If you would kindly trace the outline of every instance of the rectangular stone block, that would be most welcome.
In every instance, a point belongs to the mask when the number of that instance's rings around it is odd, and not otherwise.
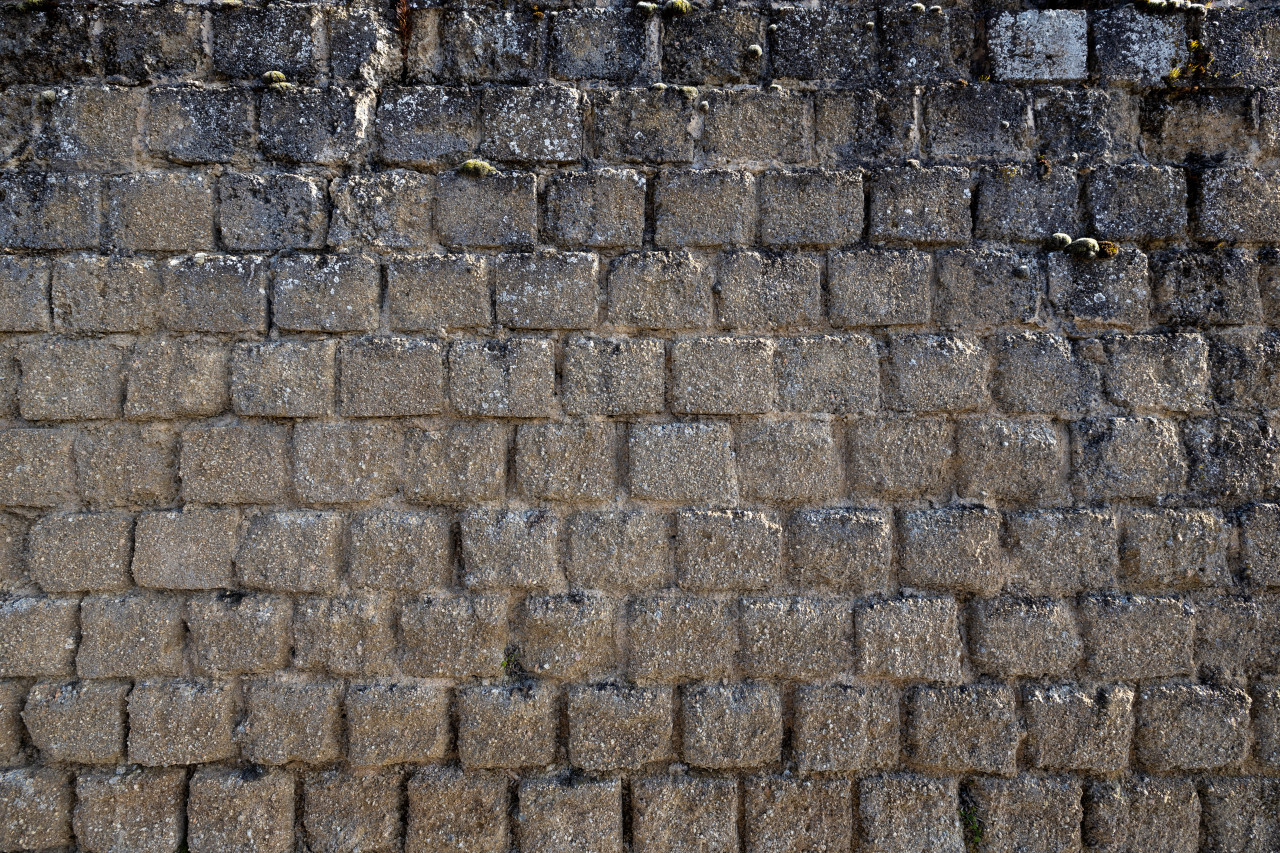
[[[709,163],[720,164],[743,160],[779,163],[802,162],[809,160],[813,144],[809,100],[801,94],[778,89],[742,89],[712,90],[707,96],[701,144]],[[846,211],[854,209],[861,213],[860,200],[854,204],[835,202]],[[765,241],[772,242],[766,230]],[[762,189],[767,189],[767,182],[762,182]]]
[[[149,676],[177,675],[182,671],[185,636],[182,599],[174,595],[151,592],[132,592],[124,594],[87,596],[82,602],[80,614],[81,634],[76,660],[76,673],[85,678],[135,678]]]
[[[899,750],[898,711],[899,698],[897,689],[889,685],[860,683],[801,686],[795,693],[793,747],[798,765],[803,773],[845,772],[892,767],[897,763]]]
[[[280,770],[203,768],[196,771],[189,782],[187,806],[187,843],[193,853],[285,853],[294,847],[295,785],[292,774]]]
[[[869,601],[855,609],[855,634],[860,661],[860,671],[867,676],[952,682],[961,680],[961,645],[957,603],[950,597],[908,597],[904,598]]]
[[[979,671],[999,677],[1018,676],[1059,677],[1072,673],[1083,658],[1083,648],[1075,617],[1070,607],[1060,600],[1001,597],[976,601],[970,606],[969,643],[973,664]]]
[[[286,174],[260,176],[229,173],[219,179],[219,220],[223,242],[231,249],[265,251],[324,247],[328,232],[328,213],[324,183],[318,179]]]
[[[1140,679],[1189,675],[1193,670],[1193,611],[1188,604],[1175,597],[1155,597],[1132,595],[1099,595],[1085,597],[1079,605],[1088,671],[1096,677],[1106,679]]]
[[[502,595],[433,595],[407,601],[402,605],[399,617],[400,634],[403,643],[402,666],[410,675],[443,678],[494,677],[505,672],[508,660],[505,652],[508,636],[506,601]]]
[[[245,714],[237,732],[246,758],[257,764],[282,765],[290,763],[323,764],[333,761],[341,756],[341,720],[340,705],[343,689],[342,681],[319,680],[311,681],[290,674],[264,677],[249,681],[245,686]]]
[[[238,592],[223,592],[194,597],[188,603],[186,619],[193,650],[193,660],[196,671],[213,677],[270,671],[286,666],[290,658],[292,605],[288,599],[268,595]]]
[[[556,408],[555,389],[555,354],[553,341],[546,338],[509,338],[503,339],[454,341],[449,348],[448,359],[450,400],[461,414],[481,417],[544,417],[553,414]]]
[[[633,425],[629,432],[630,490],[634,497],[670,501],[732,503],[738,493],[732,466],[732,453],[728,424],[701,423],[693,424],[668,424]]]
[[[749,677],[765,679],[774,678],[802,679],[823,678],[852,672],[854,660],[851,643],[853,622],[850,607],[845,603],[822,597],[743,597],[739,603],[741,644],[738,656],[743,673]]]
[[[700,414],[736,414],[759,413],[771,410],[775,403],[774,355],[776,347],[772,340],[764,338],[726,337],[678,339],[672,345],[671,364],[672,410],[679,413]]]
[[[9,429],[0,432],[0,502],[7,506],[51,507],[70,497],[75,488],[75,465],[72,453],[72,434],[68,431],[53,429]]]
[[[557,753],[559,697],[555,686],[546,682],[526,682],[522,684],[462,687],[456,692],[456,701],[459,723],[457,750],[462,766],[469,770],[474,768],[515,769],[551,764]]]
[[[330,187],[333,209],[332,223],[328,237],[330,245],[340,248],[372,247],[398,249],[422,248],[431,242],[431,225],[435,194],[435,181],[431,176],[409,171],[393,169],[366,175],[357,175],[334,181]]]
[[[1104,773],[1120,771],[1128,765],[1133,725],[1134,690],[1126,685],[1103,686],[1093,690],[1076,683],[1046,686],[1032,685],[1023,689],[1022,705],[1027,731],[1027,749],[1032,765],[1041,770]]]
[[[123,333],[149,330],[155,323],[155,310],[160,298],[160,278],[151,260],[81,255],[58,260],[53,266],[52,289],[48,294],[53,310],[55,328],[70,333]],[[42,312],[47,292],[42,288],[39,294],[39,307]],[[37,276],[39,268],[32,266],[21,277]],[[10,260],[10,275],[16,275],[19,271]],[[34,328],[16,328],[15,331],[34,331]],[[46,322],[38,328],[49,328]],[[19,283],[19,277],[10,287]],[[19,322],[19,326],[31,324]]]
[[[775,516],[769,512],[736,509],[732,510],[683,511],[677,515],[676,552],[676,572],[678,584],[685,589],[711,591],[764,589],[777,579],[780,570],[782,529]]]
[[[348,579],[354,586],[402,592],[418,592],[451,585],[453,580],[453,559],[450,518],[443,512],[406,512],[394,510],[373,510],[353,517],[350,528]]]
[[[168,337],[160,337],[137,343],[128,362],[124,406],[124,415],[129,418],[152,419],[172,419],[184,417],[208,417],[221,413],[228,404],[228,350],[221,345]]]
[[[481,178],[469,177],[456,172],[440,175],[435,218],[435,229],[440,241],[449,247],[470,248],[531,246],[536,241],[538,230],[537,182],[535,174],[514,172]]]
[[[852,782],[842,779],[800,779],[779,775],[759,775],[748,780],[745,787],[745,802],[747,851],[771,851],[799,844],[802,849],[845,849],[853,840]]]
[[[1084,799],[1085,817],[1083,829],[1084,840],[1094,849],[1111,853],[1132,849],[1164,849],[1176,853],[1193,853],[1198,847],[1202,807],[1192,780],[1138,777],[1127,781],[1093,782],[1086,787]]]
[[[948,464],[954,452],[954,427],[943,417],[884,417],[851,420],[846,431],[848,480],[855,493],[886,498],[909,497],[937,493],[948,484],[951,473]]]
[[[129,564],[133,548],[133,516],[126,513],[47,514],[30,528],[27,544],[26,571],[45,593],[58,593],[117,590],[130,586]]]
[[[628,633],[631,649],[628,673],[640,683],[665,683],[725,677],[733,665],[737,644],[733,613],[728,602],[709,598],[694,597],[672,592],[659,592],[646,597],[632,599],[629,604]]]
[[[448,254],[392,259],[385,264],[387,283],[387,310],[391,329],[404,332],[487,326],[491,323],[490,287],[487,260],[481,257],[465,254]]]
[[[562,424],[533,424],[519,426],[516,435],[516,482],[521,492],[531,497],[547,500],[603,500],[611,496],[615,489],[616,429],[612,423],[570,422]]]
[[[403,763],[422,763],[438,761],[444,758],[450,745],[449,696],[447,689],[404,680],[382,682],[354,683],[348,689],[343,710],[347,721],[347,758],[355,766],[384,766]]]
[[[1140,509],[1131,511],[1123,517],[1121,547],[1121,574],[1129,589],[1184,589],[1224,585],[1229,582],[1226,554],[1228,530],[1220,513],[1213,510]]]
[[[552,853],[572,853],[589,850],[605,853],[621,853],[624,849],[622,826],[622,783],[618,780],[561,782],[549,779],[526,779],[519,784],[520,807],[515,819],[521,848],[543,850]]]
[[[128,698],[129,728],[129,762],[148,766],[158,766],[209,763],[234,759],[239,751],[234,739],[235,698],[229,685],[187,680],[148,680],[136,683]]]
[[[645,225],[646,179],[644,175],[631,169],[601,169],[593,172],[568,172],[556,175],[548,183],[546,193],[546,229],[554,241],[565,248],[606,248],[639,247],[643,239]],[[595,10],[583,10],[582,14],[590,14]]]
[[[782,735],[782,704],[777,689],[765,684],[737,684],[696,686],[683,691],[682,702],[684,759],[689,765],[710,769],[730,770],[774,766],[780,760]]]
[[[596,772],[618,769],[639,769],[648,763],[670,760],[672,756],[673,698],[671,688],[622,688],[609,685],[588,685],[569,688],[568,700],[569,730],[567,748],[570,762],[576,767]]]
[[[659,179],[655,193],[656,243],[663,247],[741,245],[753,242],[756,229],[756,190],[754,177],[749,173],[727,170],[704,169],[664,173]]]
[[[334,362],[337,345],[335,341],[322,339],[306,341],[269,341],[258,343],[240,343],[232,350],[230,385],[231,401],[237,415],[248,416],[302,418],[323,416],[332,412],[335,380]]]
[[[390,601],[386,596],[367,595],[356,597],[327,598],[313,597],[298,599],[295,604],[293,624],[293,650],[294,666],[301,670],[324,672],[342,676],[370,676],[389,673],[395,644]]]
[[[1071,423],[1072,443],[1072,460],[1077,494],[1094,498],[1143,497],[1177,491],[1186,478],[1187,465],[1174,422],[1154,417],[1089,418]]]
[[[646,591],[666,585],[673,576],[668,517],[651,512],[604,510],[575,513],[569,520],[565,568],[570,588],[583,590],[594,589],[617,593]]]
[[[1032,10],[1017,14],[1003,13],[992,22],[988,37],[996,79],[1020,82],[1075,81],[1083,80],[1087,74],[1086,62],[1088,57],[1086,13],[1075,10]]]
[[[0,214],[0,245],[16,249],[52,250],[79,249],[96,249],[100,244],[99,225],[101,211],[102,183],[100,178],[94,175],[14,173],[0,174],[0,193],[6,202]]]
[[[178,768],[165,768],[118,774],[102,771],[79,774],[76,783],[73,826],[78,842],[87,850],[115,853],[130,851],[153,853],[175,849],[181,840],[186,779],[185,771]]]
[[[177,86],[157,86],[149,91],[146,99],[143,129],[143,142],[147,150],[154,155],[181,164],[226,163],[251,154],[254,147],[252,109],[254,99],[252,90],[245,86],[210,88],[181,85]]]
[[[1079,849],[1083,812],[1081,802],[1081,785],[1077,780],[1021,775],[1012,779],[981,778],[966,786],[965,793],[983,822],[983,840],[997,850],[1052,850]]]
[[[319,40],[322,20],[317,10],[306,6],[243,9],[232,7],[218,9],[212,18],[214,68],[220,73],[232,78],[257,79],[263,73],[262,69],[278,70],[291,79],[308,79],[320,70]]]
[[[166,328],[179,332],[210,332],[214,333],[265,332],[267,324],[266,265],[263,258],[252,256],[223,256],[198,254],[190,257],[175,257],[160,267],[164,289],[161,312]]]
[[[982,238],[1007,241],[1043,242],[1049,235],[1060,232],[1075,233],[1077,229],[1079,191],[1076,173],[1061,167],[1050,172],[1033,171],[1031,167],[1002,166],[997,168],[984,170],[979,181],[977,206],[975,212],[975,235]]]
[[[1175,239],[1185,234],[1187,227],[1187,182],[1183,171],[1174,168],[1132,164],[1128,165],[1101,166],[1090,174],[1087,185],[1088,204],[1095,230],[1113,240],[1145,241]],[[1143,16],[1161,23],[1160,19]]]
[[[816,324],[822,317],[821,280],[821,263],[816,257],[798,254],[764,254],[754,251],[734,250],[721,254],[716,280],[719,296],[719,315],[722,322],[736,329],[773,329],[780,326],[806,326]]]
[[[632,829],[634,846],[637,853],[675,853],[683,850],[700,849],[710,853],[731,853],[738,850],[737,791],[735,782],[728,779],[679,775],[662,775],[636,779],[632,784]]]
[[[661,37],[661,68],[664,79],[682,83],[713,85],[754,82],[760,73],[758,58],[753,59],[747,51],[751,44],[763,45],[764,16],[753,9],[728,7],[699,9],[688,15],[675,17],[663,22]]]
[[[123,760],[125,753],[125,701],[131,687],[128,681],[36,682],[27,694],[21,717],[31,743],[44,761],[51,762],[67,762],[84,765],[114,764]]]
[[[617,415],[654,413],[663,410],[665,403],[665,345],[661,340],[623,337],[599,337],[583,335],[569,337],[564,346],[562,377],[563,406],[569,415]]]
[[[950,411],[984,408],[987,400],[986,389],[989,367],[986,349],[978,339],[962,334],[950,335],[904,334],[891,337],[889,347],[889,390],[887,403],[898,410],[911,412]]]
[[[787,553],[794,579],[804,588],[827,588],[844,592],[875,592],[887,590],[891,545],[891,527],[889,518],[882,511],[828,508],[796,511],[788,521],[786,527]]]
[[[106,210],[107,226],[115,246],[125,250],[171,252],[215,249],[215,193],[213,177],[199,173],[145,172],[109,178],[106,185]]]
[[[384,423],[333,423],[303,422],[294,429],[294,486],[300,500],[305,503],[335,504],[360,502],[388,496],[400,486],[403,454],[401,432],[396,426]]]
[[[990,595],[1000,590],[1006,578],[1007,562],[1000,541],[1001,518],[998,512],[989,508],[964,506],[927,510],[913,510],[900,513],[899,529],[901,556],[901,581],[909,586]]]
[[[866,88],[821,90],[815,94],[815,149],[819,159],[844,167],[871,162],[880,162],[906,156],[914,150],[917,123],[914,86],[900,86],[895,88],[877,89]]]
[[[442,345],[437,341],[398,337],[369,337],[344,342],[339,354],[340,381],[338,404],[340,413],[349,417],[403,417],[438,413],[444,405],[444,362]]]
[[[371,259],[360,255],[298,255],[279,258],[272,262],[273,288],[272,292],[273,322],[279,329],[292,331],[335,332],[371,331],[377,326],[381,284],[378,264]]]
[[[0,845],[14,850],[33,849],[50,849],[68,846],[72,841],[71,817],[74,797],[68,774],[64,771],[51,768],[39,767],[15,769],[0,772]]]
[[[1005,542],[1010,562],[1010,588],[1034,594],[1065,595],[1089,589],[1115,587],[1117,580],[1119,561],[1119,530],[1115,517],[1108,511],[1083,509],[1046,509],[1008,513],[1005,518]]]
[[[376,114],[377,153],[381,160],[391,164],[421,169],[439,165],[450,165],[463,160],[477,149],[479,142],[479,96],[462,88],[427,86],[400,87],[388,86],[383,88]]]
[[[568,10],[553,20],[550,30],[549,63],[552,75],[568,79],[595,79],[626,83],[646,64],[645,49],[648,28],[644,15],[638,11],[619,8]]]
[[[712,289],[711,272],[703,263],[686,251],[674,252],[640,252],[622,255],[610,264],[608,282],[608,313],[610,322],[648,329],[682,329],[710,326],[712,319]]]
[[[525,599],[519,618],[519,665],[536,674],[569,680],[595,680],[612,671],[617,661],[614,620],[615,608],[612,600],[598,593],[571,593],[531,596]]]
[[[976,331],[997,327],[1042,323],[1044,275],[1040,260],[1031,255],[996,249],[957,249],[942,253],[938,259],[940,321],[948,328]]]
[[[979,158],[1010,160],[1022,160],[1028,157],[1034,133],[1027,93],[1015,87],[988,83],[978,83],[937,87],[924,101],[924,125],[927,135],[928,150],[936,157],[961,160]],[[911,31],[913,53],[918,52],[921,29],[932,19],[904,17],[900,22]]]
[[[865,29],[865,23],[870,17],[865,10],[854,7],[813,8],[787,7],[775,16],[777,30],[770,33],[770,47],[777,77],[799,79],[862,80],[874,75],[877,70],[878,46],[874,31]]]
[[[1225,249],[1209,253],[1169,250],[1154,254],[1151,261],[1154,302],[1153,320],[1172,325],[1237,325],[1258,323],[1262,315],[1256,258],[1248,251]]]
[[[261,513],[251,518],[235,558],[237,573],[241,584],[247,588],[281,592],[325,594],[336,592],[341,561],[341,541],[343,537],[343,518],[337,513],[306,510]]]
[[[834,496],[839,489],[841,481],[836,446],[829,423],[817,420],[787,420],[742,425],[738,431],[736,457],[743,497],[763,501],[798,501],[819,500]]]
[[[308,847],[318,853],[337,853],[348,850],[356,838],[374,849],[398,846],[401,836],[401,777],[397,772],[375,773],[328,770],[303,776],[303,801],[302,824]]]
[[[1098,399],[1100,392],[1099,368],[1073,351],[1072,344],[1065,336],[1043,332],[1013,332],[994,336],[988,345],[994,357],[992,376],[992,394],[997,404],[1007,412],[1032,412],[1058,415],[1069,418],[1083,416]]]
[[[517,329],[546,329],[591,328],[596,323],[603,296],[599,283],[599,259],[594,253],[578,252],[533,252],[498,255],[495,266],[495,304],[498,324]]]
[[[1058,310],[1069,317],[1077,329],[1086,330],[1110,327],[1132,328],[1147,326],[1151,286],[1148,281],[1148,257],[1136,249],[1121,248],[1116,257],[1099,262],[1057,253],[1049,255],[1049,297]]]
[[[1013,690],[1003,685],[967,685],[941,688],[915,688],[907,697],[906,750],[915,763],[941,773],[974,772],[1010,775],[1016,772],[1016,751],[1020,737]]]
[[[458,423],[438,429],[409,430],[406,437],[407,452],[404,480],[405,497],[410,501],[447,504],[496,499],[502,495],[505,487],[508,432],[504,426],[494,423]]]
[[[593,146],[597,157],[627,162],[688,163],[694,159],[694,138],[689,129],[695,103],[674,86],[661,91],[650,89],[614,89],[592,94],[592,106],[596,114],[593,130]]]
[[[942,166],[929,168],[893,168],[880,171],[871,181],[869,191],[868,237],[872,242],[946,245],[966,242],[972,233],[970,210],[972,194],[968,170]]]
[[[1145,768],[1155,771],[1207,771],[1239,766],[1247,758],[1250,742],[1249,726],[1251,701],[1248,694],[1240,688],[1174,684],[1146,686],[1139,691],[1136,716],[1135,741],[1137,759]]]
[[[1025,502],[1055,502],[1065,500],[1069,491],[1067,477],[1069,451],[1067,437],[1049,419],[1030,419],[981,418],[963,421],[957,428],[956,446],[959,463],[958,487],[962,494]]]
[[[959,799],[956,780],[940,779],[909,773],[896,773],[866,778],[859,782],[859,800],[862,829],[868,848],[879,853],[905,853],[929,850],[944,853],[960,853],[966,848],[959,817]]]
[[[874,411],[879,408],[880,388],[879,362],[876,343],[872,339],[857,335],[826,335],[810,337],[781,338],[778,342],[776,363],[779,408],[790,411],[848,414]]]
[[[18,351],[18,362],[23,376],[18,391],[19,410],[25,419],[33,421],[67,421],[116,418],[120,416],[124,390],[124,348],[113,341],[98,339],[47,338],[22,344]]]
[[[502,853],[510,848],[508,811],[509,793],[508,781],[503,775],[461,771],[454,768],[429,768],[417,772],[409,781],[407,794],[408,816],[405,844],[407,849],[448,849],[452,847],[486,853]]]
[[[285,428],[276,426],[249,426],[203,427],[183,431],[180,470],[183,498],[201,503],[268,504],[281,502],[288,489],[288,454]]]
[[[48,330],[50,326],[50,286],[51,268],[48,259],[6,256],[0,259],[0,328],[9,332],[32,332]],[[60,267],[76,269],[75,262],[64,262]],[[87,291],[91,298],[97,294],[96,289]],[[86,258],[86,264],[93,263]]]
[[[325,88],[297,87],[282,91],[268,88],[261,97],[258,112],[260,133],[259,139],[263,152],[270,158],[289,162],[339,165],[361,154],[367,147],[374,118],[375,91],[368,89],[333,85]]]
[[[559,516],[544,509],[512,510],[468,509],[460,516],[461,538],[462,582],[469,589],[483,590],[509,587],[546,588],[554,584],[560,576],[557,557],[559,528]]]

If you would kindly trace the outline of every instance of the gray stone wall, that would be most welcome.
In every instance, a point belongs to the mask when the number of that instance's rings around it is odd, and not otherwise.
[[[0,851],[554,853],[1013,852],[1175,853],[1280,850],[1280,9],[1266,4],[945,2],[614,5],[407,3],[402,27],[391,2],[2,2],[0,41]]]

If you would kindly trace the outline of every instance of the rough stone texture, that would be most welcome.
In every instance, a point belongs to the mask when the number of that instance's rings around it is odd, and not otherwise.
[[[0,850],[160,851],[789,853],[1275,851],[1280,841],[1280,101],[1280,22],[1273,0],[1196,5],[1110,2],[627,4],[442,2],[357,0],[0,1]],[[1056,232],[1100,241],[1098,257],[1057,249]]]

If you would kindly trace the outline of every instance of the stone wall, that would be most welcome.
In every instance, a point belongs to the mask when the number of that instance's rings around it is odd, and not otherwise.
[[[399,26],[392,2],[3,3],[0,16],[0,850],[620,853],[865,851],[1173,853],[1280,850],[1280,88],[1280,9],[1263,5],[970,2],[574,8],[571,3],[411,6]]]

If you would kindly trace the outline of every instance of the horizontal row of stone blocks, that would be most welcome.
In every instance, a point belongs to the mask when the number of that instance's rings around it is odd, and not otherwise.
[[[540,228],[539,176],[524,171],[482,177],[392,170],[335,181],[330,226],[323,180],[297,175],[225,175],[216,182],[210,173],[151,171],[107,178],[81,174],[0,172],[0,244],[10,249],[53,250],[100,248],[169,253],[226,248],[270,251],[324,246],[388,249],[532,247],[541,238],[563,245],[605,248],[636,248],[646,241],[647,228],[658,247],[793,246],[827,247],[857,245],[864,237],[876,245],[959,246],[972,238],[1046,244],[1053,232],[1081,233],[1078,175],[1062,168],[1043,175],[1027,167],[1007,166],[984,171],[976,184],[969,169],[951,166],[904,166],[878,170],[870,176],[865,205],[862,173],[822,171],[752,173],[724,168],[666,171],[654,181],[652,215],[646,213],[646,178],[636,171],[611,169],[562,173],[544,181],[545,217]],[[1165,167],[1130,165],[1093,173],[1088,201],[1094,232],[1100,239],[1149,242],[1184,238],[1188,234],[1185,177]],[[1280,241],[1280,172],[1225,166],[1200,175],[1193,237],[1208,241],[1256,244]],[[1105,269],[1116,261],[1090,261]]]
[[[1197,35],[1214,49],[1217,76],[1235,83],[1272,83],[1277,63],[1266,45],[1277,25],[1266,9],[1210,11],[1203,20],[1178,10],[1168,16],[1142,12],[1131,6],[1094,10],[1033,10],[1018,14],[970,9],[968,3],[929,12],[905,4],[880,8],[873,4],[706,8],[687,16],[649,16],[630,6],[582,9],[556,2],[535,10],[455,3],[409,12],[412,37],[402,44],[383,8],[322,3],[275,3],[262,7],[227,4],[206,9],[197,4],[101,11],[75,9],[29,10],[16,3],[3,6],[4,27],[13,35],[0,44],[0,82],[62,80],[95,73],[137,80],[211,77],[255,80],[271,69],[301,80],[329,77],[374,80],[401,74],[420,80],[530,82],[551,77],[619,82],[663,76],[675,82],[746,83],[765,78],[841,81],[970,77],[970,54],[985,52],[992,77],[1018,82],[1099,80],[1112,83],[1157,84],[1190,61],[1187,41]]]
[[[465,769],[529,770],[563,764],[592,774],[643,770],[676,760],[701,770],[738,771],[792,767],[802,773],[855,774],[907,765],[930,773],[1015,775],[1021,750],[1024,769],[1104,775],[1134,767],[1158,773],[1280,767],[1280,690],[1271,684],[1247,690],[1163,682],[1144,686],[1025,683],[1020,691],[1002,684],[899,688],[874,681],[798,686],[785,697],[791,718],[789,742],[784,741],[784,695],[776,686],[754,682],[668,687],[571,686],[563,690],[546,682],[440,687],[409,680],[353,683],[281,675],[236,683],[182,680],[37,682],[26,696],[17,684],[4,690],[4,737],[16,744],[25,731],[44,763],[98,765],[125,761],[148,768],[245,760],[262,765],[326,765],[344,759],[355,767],[442,763],[455,758]],[[565,748],[557,746],[562,728],[568,728]]]
[[[944,419],[889,417],[855,420],[838,432],[825,420],[764,420],[736,425],[716,421],[634,424],[628,428],[597,422],[526,425],[517,431],[513,493],[535,500],[600,502],[625,496],[645,502],[708,504],[825,502],[846,495],[883,500],[946,499],[957,488],[970,500],[1054,505],[1072,494],[1083,501],[1146,500],[1155,495],[1191,493],[1237,503],[1275,491],[1278,477],[1275,427],[1258,417],[1206,417],[1180,423],[1159,417],[1088,418],[1063,426],[1044,419],[965,419],[956,426]],[[13,429],[0,431],[0,505],[15,507],[66,507],[79,494],[96,506],[171,503],[179,489],[182,500],[203,504],[352,504],[400,495],[415,503],[460,504],[500,499],[506,493],[509,428],[479,421],[404,429],[391,423],[313,423],[289,426],[252,423],[184,429],[127,425],[87,429]]]
[[[899,161],[915,155],[937,162],[1031,161],[1038,154],[1061,166],[1142,158],[1200,168],[1224,162],[1266,163],[1280,156],[1280,89],[1196,91],[1155,90],[1141,97],[1117,91],[1048,87],[1032,89],[982,82],[808,92],[784,89],[668,88],[577,89],[560,86],[484,87],[417,86],[297,88],[284,91],[248,86],[165,85],[149,89],[85,84],[50,89],[19,85],[0,95],[0,161],[28,167],[39,163],[55,171],[133,172],[147,165],[271,162],[362,166],[371,158],[382,165],[440,170],[477,155],[510,165],[576,163],[586,158],[614,163],[847,165]]]
[[[289,853],[300,844],[317,853],[347,851],[353,837],[375,849],[404,849],[408,853],[455,849],[487,853],[506,853],[512,846],[549,853],[675,853],[693,849],[713,853],[864,849],[881,853],[961,853],[980,829],[985,846],[1004,851],[1097,850],[1154,850],[1195,853],[1201,832],[1212,850],[1263,850],[1280,840],[1280,787],[1273,778],[1210,777],[1200,781],[1141,775],[1083,782],[1058,776],[1025,775],[965,781],[915,773],[884,773],[856,779],[804,779],[785,774],[756,774],[744,780],[689,774],[653,774],[630,780],[589,780],[540,775],[513,782],[502,774],[446,768],[403,772],[357,773],[335,770],[302,773],[248,768],[150,769],[115,775],[41,768],[0,773],[0,813],[7,817],[0,842],[12,848],[52,848],[78,842],[81,849],[133,853],[172,850],[181,843],[194,853]]]
[[[346,677],[494,678],[526,671],[561,681],[625,677],[647,686],[737,677],[799,682],[853,677],[956,683],[971,677],[1121,679],[1139,681],[1202,675],[1226,684],[1279,674],[1280,600],[1275,596],[1088,594],[1072,600],[1008,596],[975,600],[962,609],[950,595],[855,599],[811,596],[713,597],[669,590],[619,599],[594,592],[531,594],[519,601],[495,593],[410,596],[400,599],[368,591],[343,597],[315,596],[327,585],[322,577],[287,583],[249,578],[246,586],[304,594],[295,602],[278,595],[242,592],[183,595],[146,590],[75,597],[12,597],[0,600],[0,622],[9,634],[0,646],[0,677],[139,678],[177,676],[189,671],[212,677],[272,672],[281,668]]]
[[[1038,509],[1005,512],[972,506],[897,511],[835,507],[796,510],[789,515],[759,510],[683,510],[673,514],[645,510],[601,509],[567,513],[544,510],[467,509],[456,516],[446,510],[368,510],[354,513],[187,508],[182,511],[54,513],[33,521],[5,515],[2,579],[26,581],[49,593],[124,591],[133,584],[157,590],[193,590],[246,587],[281,591],[334,594],[344,583],[355,590],[419,593],[455,586],[455,567],[461,559],[461,584],[475,589],[506,588],[601,590],[622,594],[660,588],[673,582],[692,590],[764,590],[777,586],[866,594],[890,591],[895,578],[907,587],[938,587],[964,593],[1059,595],[1119,588],[1135,591],[1230,590],[1241,579],[1254,588],[1280,587],[1276,542],[1280,513],[1275,504],[1254,504],[1225,519],[1218,509]]]

